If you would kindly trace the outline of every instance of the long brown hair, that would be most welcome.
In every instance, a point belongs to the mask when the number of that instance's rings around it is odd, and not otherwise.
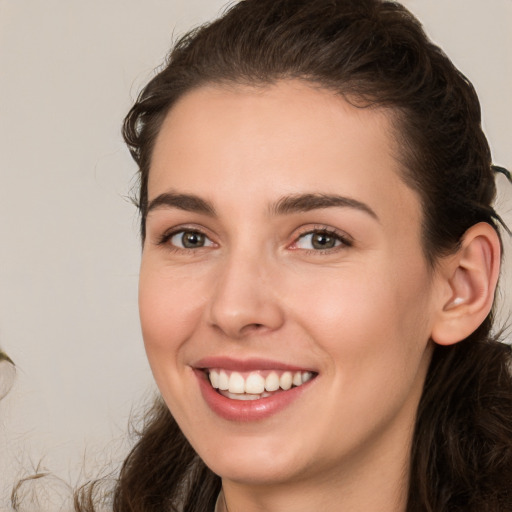
[[[455,250],[468,227],[485,221],[497,229],[499,218],[491,205],[496,193],[489,146],[481,128],[481,111],[473,85],[427,37],[418,21],[399,3],[381,0],[244,0],[234,5],[221,18],[190,33],[177,42],[164,67],[144,89],[124,121],[123,136],[139,168],[139,190],[137,202],[141,213],[141,234],[144,239],[147,208],[147,187],[153,146],[164,117],[180,97],[201,85],[226,83],[263,85],[290,78],[311,82],[344,96],[356,106],[385,108],[391,112],[401,153],[404,181],[419,193],[424,210],[423,245],[426,260],[435,267],[437,257]],[[450,347],[436,346],[418,412],[413,441],[407,512],[512,511],[512,404],[511,356],[509,346],[491,339],[492,313],[467,340]],[[113,495],[114,512],[212,511],[221,483],[194,452],[161,399],[150,412],[139,439],[123,465]],[[94,509],[95,483],[81,489],[76,498],[76,511],[89,511]]]

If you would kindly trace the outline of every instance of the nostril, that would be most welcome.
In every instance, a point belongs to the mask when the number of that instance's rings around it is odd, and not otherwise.
[[[240,334],[245,334],[256,331],[260,331],[265,329],[265,325],[261,323],[251,323],[246,325],[245,325],[240,332],[242,333]]]

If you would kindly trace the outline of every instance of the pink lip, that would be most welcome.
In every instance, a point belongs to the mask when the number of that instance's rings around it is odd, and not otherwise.
[[[220,417],[230,421],[241,422],[251,422],[263,420],[281,411],[290,405],[302,395],[316,379],[315,378],[297,387],[292,388],[287,391],[281,391],[269,397],[253,400],[246,401],[229,399],[216,391],[210,384],[206,372],[196,368],[194,372],[198,380],[201,393],[205,401],[211,410]]]
[[[316,373],[314,369],[313,369],[285,364],[281,362],[264,359],[256,358],[241,360],[235,360],[235,359],[223,356],[214,356],[204,358],[194,363],[192,366],[197,369],[221,368],[226,370],[244,372],[260,370],[280,370],[297,372],[295,371],[311,371]]]

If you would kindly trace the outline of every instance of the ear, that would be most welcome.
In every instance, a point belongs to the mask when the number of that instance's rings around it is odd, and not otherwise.
[[[486,318],[492,307],[499,274],[501,247],[499,238],[495,230],[491,225],[482,222],[473,226],[465,233],[459,251],[441,261],[439,270],[440,288],[439,302],[437,306],[431,337],[433,341],[441,345],[451,345],[463,340],[476,330]]]

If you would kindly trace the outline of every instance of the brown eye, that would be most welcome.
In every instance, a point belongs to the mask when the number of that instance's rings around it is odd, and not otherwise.
[[[311,239],[311,243],[314,249],[329,249],[335,247],[337,241],[335,237],[326,233],[313,233]]]
[[[171,244],[178,248],[189,249],[195,249],[213,245],[212,241],[202,233],[197,231],[181,231],[174,234],[170,239]]]
[[[300,236],[295,244],[295,248],[310,250],[329,250],[344,245],[349,246],[350,244],[341,236],[331,232],[319,230],[306,233]]]

